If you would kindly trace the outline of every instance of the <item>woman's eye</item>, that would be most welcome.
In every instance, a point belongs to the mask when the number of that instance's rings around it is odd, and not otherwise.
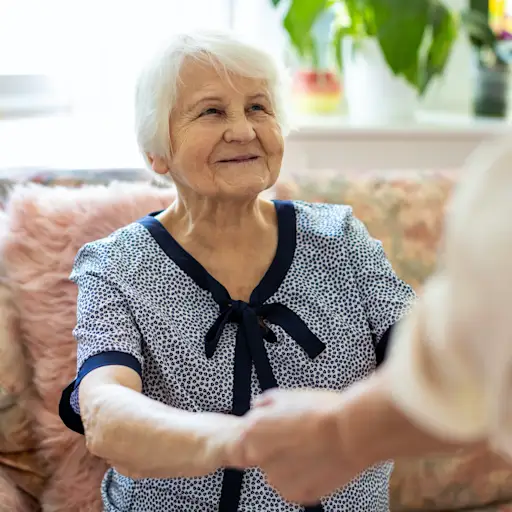
[[[201,116],[217,114],[220,113],[220,110],[216,108],[209,108],[205,110],[201,113]]]
[[[258,104],[253,104],[255,105],[251,105],[250,110],[255,111],[263,111],[265,110],[263,106]]]

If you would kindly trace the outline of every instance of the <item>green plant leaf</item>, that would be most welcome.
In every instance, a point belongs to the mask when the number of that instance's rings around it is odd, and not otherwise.
[[[408,68],[404,69],[401,74],[406,80],[407,82],[420,92],[420,82],[422,74],[419,55],[417,55],[415,59]]]
[[[351,21],[351,25],[354,36],[359,35],[360,37],[365,36],[372,36],[376,34],[374,27],[374,18],[372,8],[369,4],[368,0],[341,0],[345,6],[348,15]]]
[[[319,58],[317,45],[314,38],[312,36],[310,32],[305,40],[304,55],[311,64],[313,69],[318,69],[319,65],[320,58]]]
[[[343,71],[343,57],[342,44],[345,37],[350,36],[354,36],[353,31],[351,27],[341,27],[343,26],[334,28],[332,36],[332,42],[335,61],[339,71]]]
[[[432,5],[431,14],[431,40],[426,57],[426,61],[419,74],[419,79],[418,88],[421,95],[425,93],[428,86],[434,77],[442,74],[446,66],[458,32],[457,22],[453,14],[442,4],[438,2]]]
[[[487,18],[489,9],[489,0],[469,0],[469,8],[470,10],[479,12],[482,14]]]
[[[468,36],[472,45],[479,49],[486,47],[494,49],[497,41],[497,37],[489,25],[488,20],[486,15],[476,10],[462,10],[460,17],[460,21]]]
[[[289,36],[292,44],[297,51],[300,57],[304,57],[310,47],[310,41],[311,37],[310,33],[314,23],[318,17],[326,8],[327,4],[327,0],[292,0],[289,8],[283,22],[283,25]]]
[[[374,14],[378,41],[385,59],[393,73],[398,76],[403,75],[412,85],[417,86],[417,79],[414,78],[413,73],[429,18],[429,9],[431,0],[368,0],[372,7]]]
[[[362,16],[365,6],[364,2],[360,0],[342,0],[342,2],[345,6],[349,15],[352,19],[359,16]]]

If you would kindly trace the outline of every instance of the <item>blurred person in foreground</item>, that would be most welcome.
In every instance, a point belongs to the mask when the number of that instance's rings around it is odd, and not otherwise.
[[[264,470],[271,484],[287,499],[302,503],[312,503],[348,482],[364,468],[383,460],[406,456],[417,456],[462,447],[481,446],[491,448],[511,463],[512,452],[512,138],[486,143],[471,156],[447,212],[442,254],[437,270],[427,282],[420,299],[391,337],[390,353],[384,364],[371,376],[341,393],[320,390],[270,391],[261,396],[248,416],[245,430],[236,449],[237,464],[242,467],[256,465]]]

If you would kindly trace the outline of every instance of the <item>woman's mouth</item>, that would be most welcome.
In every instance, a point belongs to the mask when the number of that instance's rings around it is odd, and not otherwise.
[[[237,164],[251,162],[256,160],[260,157],[256,155],[246,154],[248,155],[239,155],[235,157],[232,158],[219,160],[219,163],[239,163]]]

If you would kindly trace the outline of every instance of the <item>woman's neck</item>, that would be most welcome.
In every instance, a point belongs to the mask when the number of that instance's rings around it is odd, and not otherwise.
[[[177,240],[185,244],[189,241],[193,241],[194,245],[199,244],[205,248],[209,247],[218,250],[224,247],[234,247],[242,245],[266,232],[276,224],[276,218],[275,209],[272,203],[257,197],[229,199],[222,199],[206,197],[188,196],[178,194],[177,198],[169,208],[160,214],[158,218]]]

